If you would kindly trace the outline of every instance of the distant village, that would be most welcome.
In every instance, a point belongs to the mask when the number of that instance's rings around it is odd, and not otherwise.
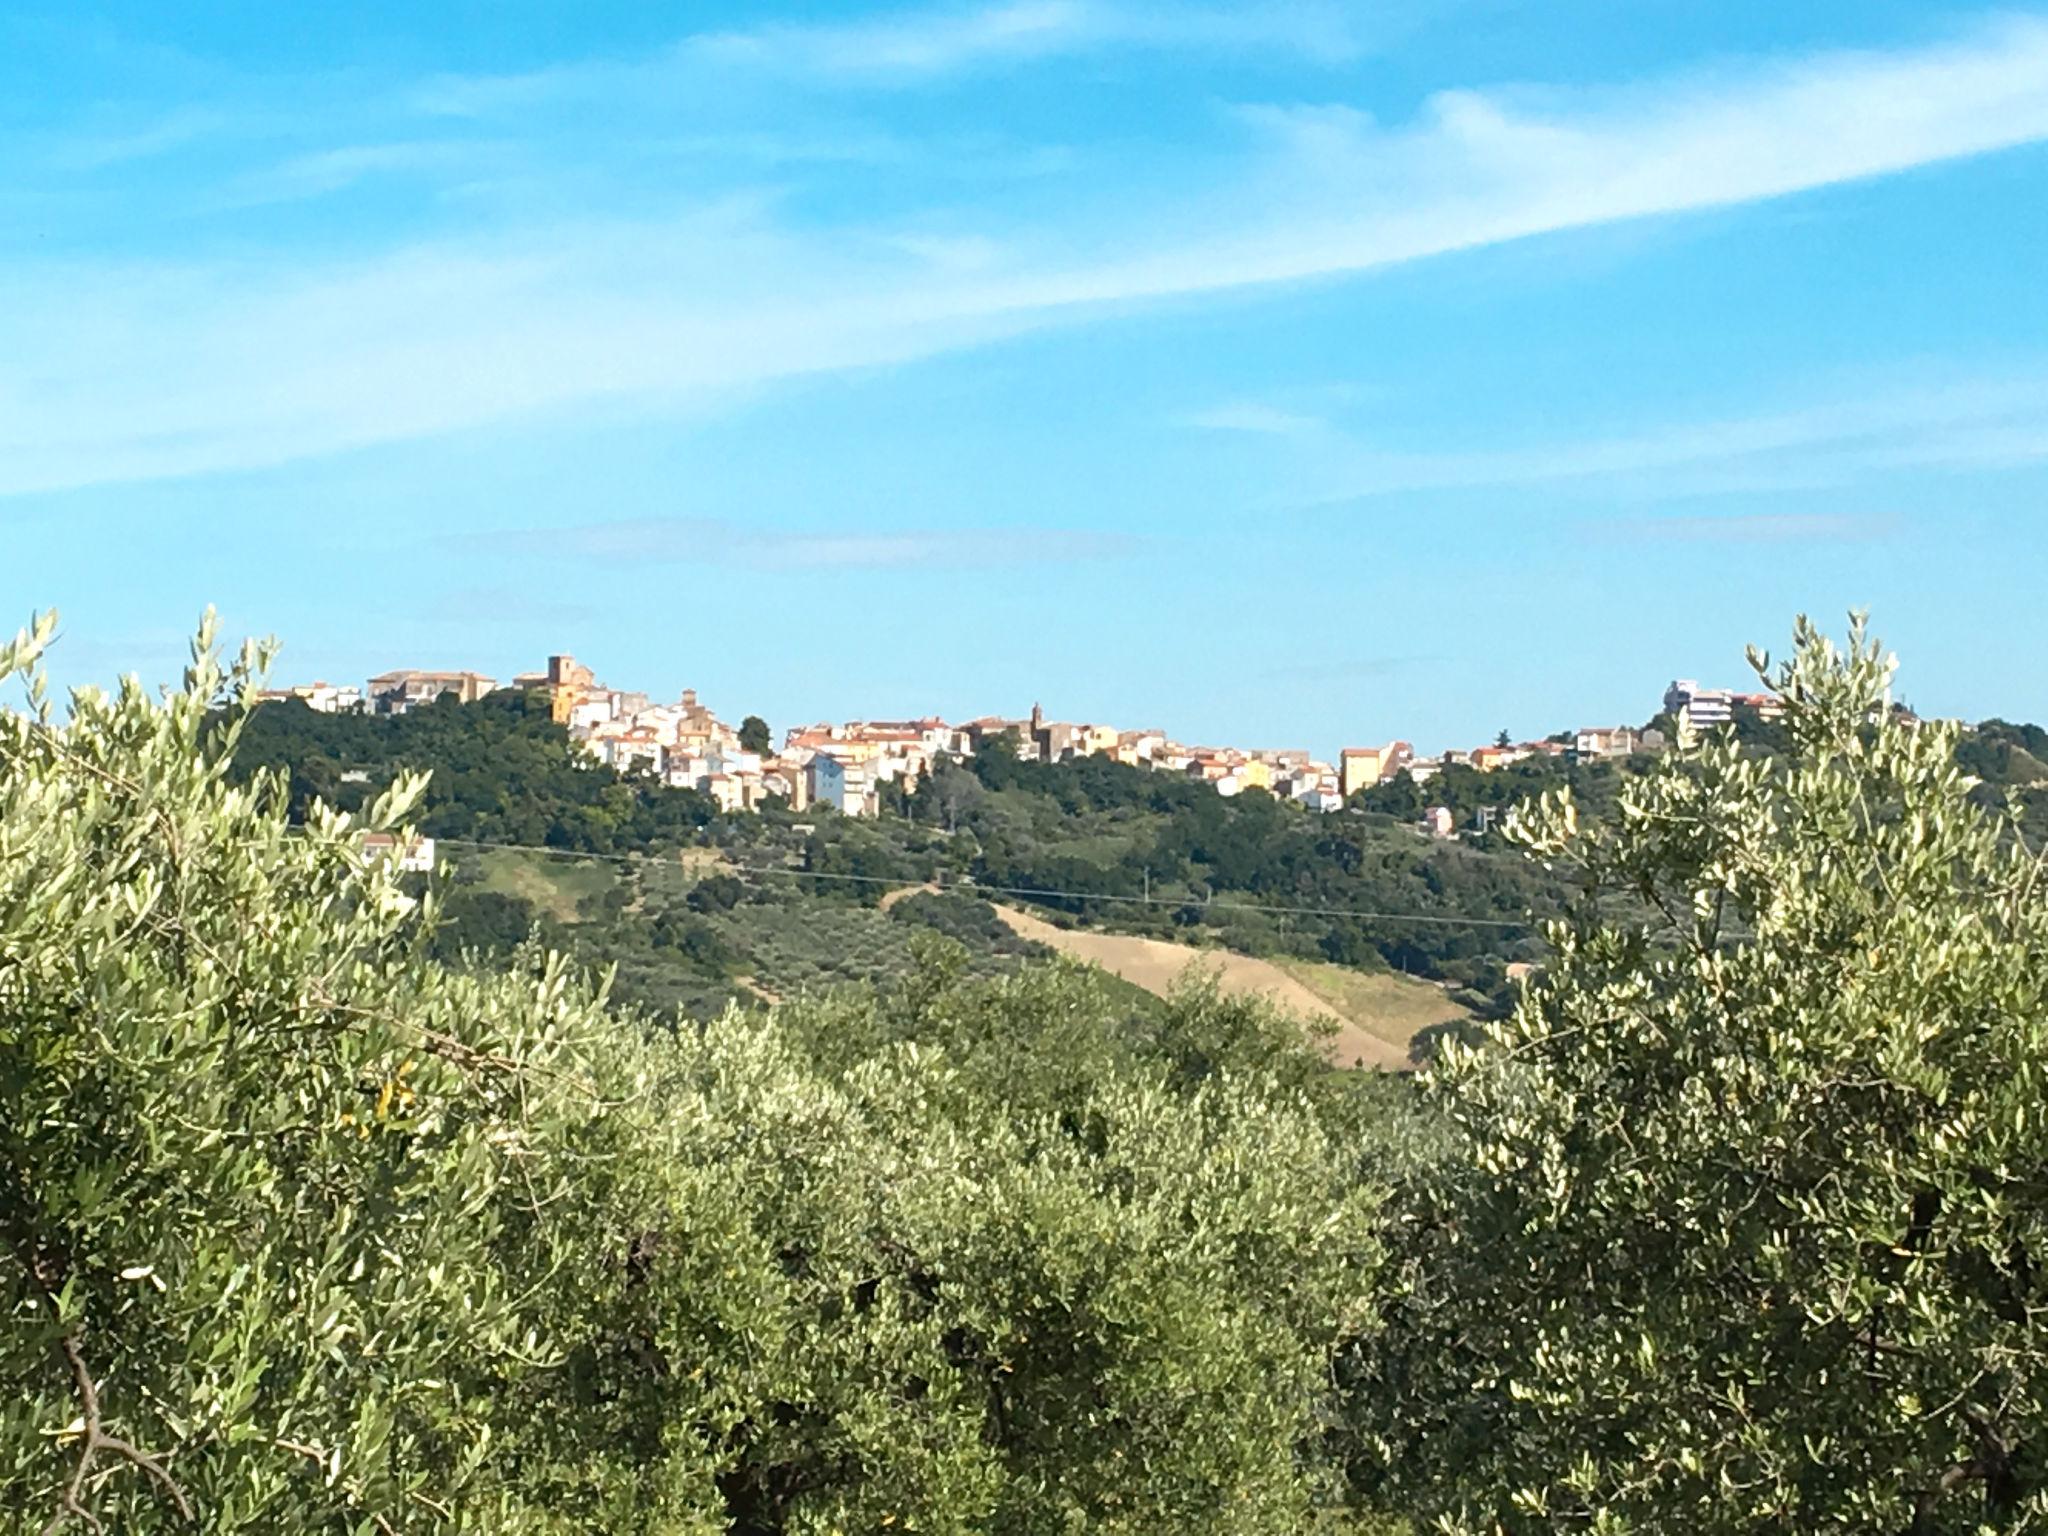
[[[674,786],[699,790],[728,812],[753,810],[774,796],[798,810],[825,806],[852,817],[877,814],[882,784],[914,785],[939,759],[975,755],[991,742],[1007,740],[1027,760],[1055,763],[1098,754],[1129,765],[1200,779],[1227,797],[1255,787],[1318,812],[1337,811],[1355,794],[1403,775],[1422,786],[1453,764],[1489,773],[1541,755],[1586,761],[1662,750],[1663,732],[1624,725],[1584,728],[1544,740],[1492,744],[1420,758],[1406,741],[1344,748],[1335,765],[1294,749],[1261,750],[1184,744],[1161,731],[1049,720],[1037,706],[1024,717],[987,716],[956,724],[935,718],[806,724],[787,731],[779,749],[720,719],[687,688],[674,703],[655,703],[647,693],[611,688],[567,654],[550,657],[544,670],[519,675],[502,686],[546,697],[550,714],[595,759],[621,772],[644,771]],[[407,670],[373,676],[360,688],[317,683],[266,691],[266,701],[298,700],[317,711],[400,715],[449,695],[467,704],[501,689],[495,679],[474,672]],[[1742,708],[1771,719],[1781,711],[1776,696],[1709,688],[1681,679],[1664,694],[1663,711],[1700,729],[1731,723]],[[1424,814],[1425,824],[1440,836],[1450,835],[1450,813],[1439,806]]]

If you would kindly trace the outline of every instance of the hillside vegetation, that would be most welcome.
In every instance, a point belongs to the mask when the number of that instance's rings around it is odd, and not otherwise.
[[[442,948],[502,952],[534,929],[593,963],[617,962],[626,994],[656,1007],[715,1012],[729,1000],[796,989],[897,974],[909,932],[932,926],[964,944],[984,974],[1028,952],[997,917],[989,899],[1036,908],[1091,927],[1239,954],[1406,973],[1451,984],[1469,1010],[1504,1007],[1509,965],[1540,956],[1539,920],[1562,910],[1562,889],[1498,839],[1440,843],[1384,812],[1324,818],[1256,791],[1228,799],[1207,785],[1095,758],[1060,766],[1025,763],[999,748],[939,769],[908,795],[893,786],[883,816],[870,820],[783,810],[721,816],[705,797],[596,765],[528,698],[507,694],[464,706],[449,700],[394,718],[319,715],[295,701],[257,708],[236,740],[236,773],[283,772],[294,817],[318,802],[360,811],[407,771],[431,775],[418,810],[420,829],[441,840],[457,874]],[[939,886],[884,925],[874,920],[888,894]],[[476,843],[534,849],[520,862]],[[1620,772],[1604,768],[1572,772],[1595,783]]]
[[[982,956],[934,928],[983,934],[985,901],[954,891],[827,899],[815,868],[747,863],[783,834],[706,821],[691,861],[624,852],[610,881],[514,895],[534,873],[485,859],[472,886],[416,882],[362,849],[364,828],[401,830],[433,791],[403,775],[352,816],[238,756],[259,656],[224,671],[203,634],[185,688],[157,701],[137,683],[0,718],[0,1521],[9,1529],[225,1533],[1006,1533],[1512,1533],[2024,1532],[2048,1516],[2048,885],[2019,818],[2026,789],[1966,774],[1963,734],[1886,711],[1889,667],[1858,627],[1840,651],[1802,622],[1793,659],[1769,674],[1787,709],[1773,749],[1722,734],[1628,776],[1597,815],[1564,785],[1513,818],[1512,838],[1563,903],[1542,963],[1505,1017],[1476,1021],[1415,1078],[1331,1071],[1295,1019],[1192,979],[1160,998],[1074,965]],[[906,934],[894,975],[696,1015],[629,1004],[532,937],[443,959],[448,899],[528,901],[697,947],[771,885],[764,908]],[[1188,868],[1227,868],[1232,814],[1194,805]],[[0,676],[32,670],[50,623],[0,650]],[[864,850],[942,836],[913,816]]]

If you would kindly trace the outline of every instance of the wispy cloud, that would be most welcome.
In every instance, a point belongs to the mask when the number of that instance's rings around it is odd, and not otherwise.
[[[720,519],[678,518],[626,520],[509,532],[499,537],[501,547],[611,564],[667,563],[776,569],[1000,567],[1024,564],[1071,563],[1123,557],[1136,551],[1140,542],[1127,535],[1099,531],[1023,528],[834,532],[752,529]]]
[[[1097,24],[1095,11],[1078,0],[1014,0],[1010,3],[973,9],[945,10],[843,24],[769,26],[756,31],[705,34],[684,45],[723,64],[753,65],[811,75],[923,75],[947,73],[993,61],[1028,59],[1070,50],[1091,34]]]
[[[473,171],[502,154],[504,146],[468,141],[411,140],[339,146],[300,154],[234,179],[222,192],[216,202],[224,206],[249,206],[317,197],[340,191],[372,178],[399,175],[419,176],[456,170]]]
[[[1539,234],[1752,201],[2048,138],[2048,21],[2008,18],[1949,44],[1894,53],[1832,53],[1615,92],[1452,92],[1433,99],[1413,122],[1386,128],[1353,111],[1267,111],[1248,156],[1201,179],[1207,191],[1171,201],[1095,187],[1067,211],[1045,207],[1023,228],[949,227],[950,251],[973,259],[937,265],[896,229],[793,222],[772,199],[734,199],[637,219],[549,221],[315,266],[244,259],[176,267],[71,263],[0,275],[0,494],[251,467],[618,398],[683,409],[776,379],[909,361],[1047,326],[1102,318],[1147,301],[1357,272]],[[1577,466],[1514,455],[1420,462],[1387,455],[1355,466],[1364,487],[1606,472],[1726,449],[1631,440],[1582,446]],[[1106,13],[1090,6],[1027,5],[938,15],[980,17],[950,48],[1017,47]],[[1948,451],[2032,456],[2040,422],[1985,419],[1974,445],[1949,432]],[[934,59],[902,37],[875,50]],[[1771,423],[1732,424],[1768,439]]]
[[[1903,470],[1956,469],[1995,470],[2048,460],[2048,364],[2037,377],[1952,382],[1944,387],[1850,395],[1821,403],[1747,417],[1677,422],[1623,436],[1585,438],[1511,450],[1416,452],[1390,449],[1353,436],[1333,435],[1314,474],[1325,488],[1311,499],[1328,506],[1399,494],[1568,483],[1597,484],[1624,492],[1663,496],[1721,491],[1834,487],[1878,481]],[[1726,518],[1687,519],[1629,520],[1617,526],[1665,537],[1707,537],[1743,524]],[[1809,525],[1791,517],[1755,522],[1753,529],[1828,527],[1826,518]]]
[[[1256,401],[1239,401],[1224,404],[1193,413],[1183,418],[1184,424],[1197,430],[1288,438],[1310,437],[1328,429],[1329,423],[1321,417]]]
[[[1589,523],[1587,530],[1599,536],[1687,544],[1758,544],[1870,542],[1893,537],[1903,526],[1895,513],[1788,513],[1782,512],[1709,515],[1641,514]]]
[[[218,111],[186,107],[170,111],[140,124],[70,135],[45,151],[51,168],[64,172],[87,173],[155,158],[185,147],[225,128],[227,117]]]
[[[702,32],[685,37],[655,57],[627,61],[603,60],[564,65],[518,75],[443,77],[429,83],[417,100],[430,111],[459,116],[484,115],[558,95],[584,96],[603,90],[674,87],[682,76],[705,70],[748,71],[817,84],[858,87],[904,84],[1114,49],[1169,51],[1276,51],[1333,64],[1362,52],[1367,34],[1336,0],[1243,0],[1235,5],[1149,0],[1002,0],[996,4],[935,6],[849,21],[769,24],[750,29]]]

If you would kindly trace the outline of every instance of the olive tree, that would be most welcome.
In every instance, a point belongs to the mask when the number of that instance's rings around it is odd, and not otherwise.
[[[365,848],[365,830],[402,831],[419,784],[403,781],[357,819],[315,805],[294,825],[282,776],[235,782],[227,767],[264,656],[223,667],[203,630],[183,687],[155,700],[136,683],[77,693],[61,719],[33,669],[51,622],[0,649],[0,676],[29,676],[29,709],[0,713],[0,1516],[9,1529],[299,1533],[474,1532],[1290,1532],[1346,1517],[1329,1445],[1336,1349],[1370,1327],[1378,1250],[1376,1188],[1300,1078],[1251,1058],[1194,1076],[1162,1057],[1105,1055],[1100,1076],[1025,1095],[939,1042],[1014,1016],[1084,1039],[1119,1027],[1104,988],[1065,968],[980,987],[940,977],[895,1001],[860,995],[673,1032],[608,1007],[601,989],[529,945],[503,970],[431,959],[435,891]],[[873,1047],[821,1062],[813,1044],[845,1033]],[[916,1010],[913,1029],[866,1018],[891,1006]],[[1214,1023],[1230,1039],[1266,1026],[1234,1016]]]
[[[1482,1043],[1445,1048],[1428,1086],[1451,1126],[1452,1152],[1440,1175],[1404,1193],[1396,1239],[1407,1277],[1389,1334],[1354,1362],[1365,1475],[1454,1531],[1945,1532],[2036,1529],[2048,1509],[2048,886],[2016,830],[1971,803],[1952,725],[1908,719],[1888,705],[1891,667],[1857,621],[1840,651],[1802,620],[1789,664],[1751,658],[1783,704],[1784,752],[1760,756],[1723,731],[1690,737],[1594,828],[1562,794],[1516,819],[1515,834],[1537,855],[1575,870],[1583,888],[1573,916],[1552,930],[1554,957]]]

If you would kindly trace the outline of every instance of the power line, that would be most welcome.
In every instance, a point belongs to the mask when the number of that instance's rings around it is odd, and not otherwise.
[[[1106,902],[1149,907],[1182,907],[1192,904],[1182,899],[987,884],[962,875],[942,882],[939,871],[927,879],[888,877],[771,867],[744,867],[727,871],[741,878],[758,875],[919,889],[941,885],[991,894],[1032,898]],[[1386,922],[1405,922],[1423,925],[1532,931],[1540,925],[1534,920],[1507,920],[1434,914],[1398,913],[1317,906],[1213,901],[1201,903],[1205,910],[1340,917]],[[520,844],[441,838],[436,842],[446,846],[531,853],[552,857],[633,864],[660,861],[637,853],[608,853]]]

